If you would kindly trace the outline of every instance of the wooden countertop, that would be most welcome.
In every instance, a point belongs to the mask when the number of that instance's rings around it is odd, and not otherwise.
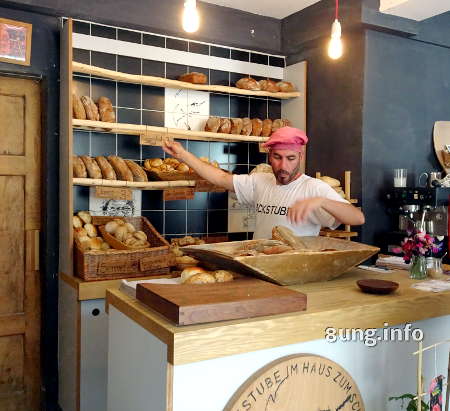
[[[122,279],[90,281],[85,281],[78,277],[66,274],[62,272],[58,274],[60,279],[75,289],[77,293],[77,299],[80,301],[98,299],[105,299],[107,289],[118,289],[121,283]],[[143,280],[157,278],[162,278],[171,277],[171,275],[162,275],[160,276],[150,276],[142,277],[124,278],[131,281]]]
[[[355,268],[332,281],[293,286],[288,288],[306,293],[308,298],[307,310],[301,312],[239,320],[226,321],[188,326],[176,326],[154,311],[118,290],[107,290],[107,306],[112,305],[168,345],[168,359],[172,364],[177,365],[307,341],[324,338],[326,327],[347,328],[383,328],[385,322],[392,325],[421,320],[450,314],[450,291],[436,293],[421,291],[410,287],[415,281],[409,279],[407,271],[396,271],[392,273],[381,274]],[[400,287],[395,293],[388,295],[374,295],[362,293],[354,282],[362,278],[374,278],[391,280],[399,283]]]

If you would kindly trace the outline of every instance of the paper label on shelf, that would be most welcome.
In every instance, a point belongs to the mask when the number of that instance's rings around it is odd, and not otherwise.
[[[130,189],[117,187],[113,187],[97,186],[95,189],[95,196],[98,198],[110,199],[121,200],[132,200],[132,192]]]
[[[175,188],[165,189],[163,193],[163,200],[165,201],[184,200],[193,199],[194,197],[194,189],[192,188],[186,187],[183,187],[179,188]]]

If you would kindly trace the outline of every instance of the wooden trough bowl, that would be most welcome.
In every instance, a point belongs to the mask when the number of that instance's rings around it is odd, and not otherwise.
[[[266,255],[261,253],[255,256],[234,256],[237,252],[245,247],[252,247],[269,240],[252,240],[188,246],[181,248],[183,252],[209,264],[220,268],[229,269],[248,274],[282,285],[304,284],[310,282],[324,281],[334,279],[378,252],[379,248],[356,242],[326,237],[300,237],[307,249],[289,251],[281,254]]]

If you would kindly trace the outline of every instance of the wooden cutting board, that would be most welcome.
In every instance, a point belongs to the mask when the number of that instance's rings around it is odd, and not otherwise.
[[[239,278],[229,282],[208,284],[137,284],[136,298],[178,325],[186,325],[226,320],[264,316],[306,310],[307,295],[261,280],[252,278]]]

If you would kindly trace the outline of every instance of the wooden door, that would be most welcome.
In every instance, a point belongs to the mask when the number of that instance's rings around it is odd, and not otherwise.
[[[0,76],[0,411],[33,411],[39,409],[40,395],[40,284],[39,261],[39,233],[41,221],[40,198],[40,169],[41,146],[40,137],[41,130],[40,113],[40,87],[38,82],[34,80]]]

